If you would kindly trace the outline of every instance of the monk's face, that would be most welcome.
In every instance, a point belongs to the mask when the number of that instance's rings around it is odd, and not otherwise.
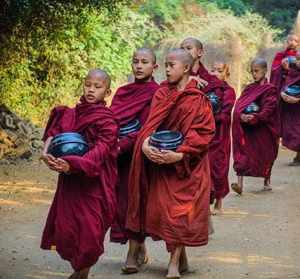
[[[181,44],[181,48],[185,50],[191,54],[194,60],[200,60],[203,55],[203,49],[199,49],[192,40],[184,40]]]
[[[166,75],[168,82],[172,84],[176,84],[182,79],[184,75],[188,74],[190,70],[190,66],[181,61],[180,57],[174,53],[171,53],[167,55],[165,63]]]
[[[84,95],[86,102],[91,103],[96,103],[100,101],[104,101],[105,97],[109,96],[111,92],[108,86],[107,80],[102,76],[101,75],[93,74],[95,75],[87,76],[87,77],[84,82]]]
[[[296,35],[289,35],[287,39],[287,48],[290,49],[296,50],[299,47],[300,41],[299,37]]]
[[[151,79],[154,71],[157,66],[157,65],[154,61],[153,57],[150,52],[144,51],[138,51],[134,53],[132,61],[132,69],[135,79],[136,80],[141,81]]]
[[[253,78],[255,82],[258,82],[265,78],[267,71],[265,68],[260,65],[254,64],[252,64],[251,67],[251,73]]]
[[[228,67],[223,63],[215,63],[213,66],[211,73],[211,74],[216,76],[219,79],[224,81],[228,78],[229,74]]]

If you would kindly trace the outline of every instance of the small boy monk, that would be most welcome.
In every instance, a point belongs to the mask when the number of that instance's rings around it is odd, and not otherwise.
[[[230,163],[231,143],[231,114],[235,102],[236,96],[234,89],[225,81],[229,78],[229,65],[222,61],[214,63],[211,73],[212,77],[207,87],[203,89],[204,93],[214,92],[219,97],[220,105],[220,109],[214,115],[216,126],[216,132],[212,142],[210,143],[209,152],[210,165],[212,181],[213,195],[215,201],[213,215],[221,214],[223,209],[222,204],[223,200],[230,191],[229,187],[228,176]]]
[[[59,173],[57,189],[48,216],[41,242],[41,248],[49,250],[55,249],[62,258],[70,262],[74,272],[68,279],[87,279],[90,269],[104,252],[103,244],[105,235],[111,224],[116,210],[115,186],[117,177],[117,143],[118,125],[111,110],[106,108],[104,98],[110,95],[110,77],[105,71],[98,69],[90,70],[84,81],[83,95],[74,109],[64,106],[53,108],[44,135],[45,145],[42,158],[50,169]],[[89,151],[82,156],[64,156],[60,158],[56,158],[46,153],[53,136],[64,132],[76,132],[82,134],[89,146]]]
[[[286,45],[286,49],[283,51],[276,54],[272,64],[270,80],[270,83],[274,84],[277,88],[280,93],[283,85],[284,85],[286,76],[288,72],[291,68],[291,66],[289,62],[289,57],[295,57],[297,53],[297,49],[300,45],[300,38],[295,34],[289,34],[287,37]]]
[[[264,59],[259,58],[252,60],[251,67],[251,72],[254,82],[246,86],[236,103],[233,116],[233,124],[232,129],[234,169],[238,177],[238,183],[232,183],[232,189],[240,195],[243,191],[243,176],[261,177],[264,178],[264,186],[263,190],[268,191],[272,190],[270,183],[271,172],[274,161],[277,157],[279,140],[278,94],[275,86],[269,83],[266,78],[267,68],[267,63]],[[245,109],[253,102],[260,107],[257,113],[245,114]]]
[[[289,149],[295,151],[296,155],[293,161],[288,165],[293,166],[300,166],[300,96],[296,97],[290,96],[283,92],[285,88],[292,85],[296,85],[300,86],[300,53],[297,53],[295,67],[289,70],[286,76],[285,83],[282,90],[281,95],[281,104],[280,108],[281,124],[281,128],[282,144]]]
[[[198,39],[191,37],[184,39],[180,46],[183,49],[190,53],[193,58],[193,64],[192,69],[191,76],[197,80],[200,87],[203,88],[207,85],[211,77],[208,70],[205,67],[202,63],[201,60],[203,56],[204,52],[203,45]]]
[[[144,48],[140,48],[134,52],[132,60],[132,69],[134,77],[134,81],[119,88],[113,98],[111,108],[119,122],[121,127],[138,118],[140,125],[144,124],[148,116],[153,95],[159,86],[155,81],[153,77],[153,72],[158,66],[156,63],[156,56],[152,49]],[[110,241],[123,244],[127,243],[128,237],[125,227],[128,195],[128,183],[129,173],[133,149],[137,134],[137,131],[121,138],[119,138],[118,144],[119,151],[118,156],[118,180],[116,188],[117,194],[117,214],[114,222],[111,228]],[[142,262],[145,262],[145,247],[141,247],[141,257],[143,257]]]
[[[209,101],[198,88],[196,80],[189,80],[193,59],[189,53],[182,49],[173,49],[167,54],[165,63],[167,80],[154,95],[150,110],[149,116],[137,139],[134,150],[129,181],[129,194],[127,220],[126,226],[132,233],[129,244],[129,249],[125,267],[138,273],[136,256],[140,238],[149,234],[154,240],[161,240],[165,241],[170,257],[167,278],[180,278],[180,273],[186,271],[188,267],[186,255],[185,246],[197,246],[206,245],[208,241],[208,230],[209,206],[211,183],[209,168],[208,150],[209,144],[214,135],[215,125],[212,111]],[[149,138],[152,133],[160,130],[170,130],[182,132],[184,139],[183,143],[174,151],[161,151],[149,145]]]

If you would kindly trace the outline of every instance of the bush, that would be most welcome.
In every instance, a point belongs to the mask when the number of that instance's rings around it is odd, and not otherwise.
[[[125,79],[130,70],[130,62],[132,53],[134,49],[143,45],[151,45],[159,39],[160,33],[147,16],[138,14],[126,7],[122,7],[115,21],[109,21],[108,12],[104,10],[100,11],[95,8],[75,8],[66,10],[64,6],[55,9],[57,25],[50,29],[46,22],[32,25],[31,29],[24,29],[20,23],[15,27],[11,36],[7,38],[0,54],[1,59],[0,64],[0,97],[10,108],[23,117],[29,118],[38,124],[44,123],[49,111],[54,105],[62,103],[72,105],[81,93],[80,89],[81,81],[89,68],[100,67],[105,69],[111,74],[114,86]]]

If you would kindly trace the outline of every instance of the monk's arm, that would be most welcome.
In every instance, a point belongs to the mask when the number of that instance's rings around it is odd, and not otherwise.
[[[95,123],[92,129],[93,129],[96,135],[96,139],[94,144],[87,153],[85,153],[82,157],[78,156],[65,156],[62,158],[70,164],[70,173],[83,173],[90,177],[94,177],[100,175],[102,168],[104,162],[110,157],[110,153],[115,151],[117,146],[117,142],[118,126],[114,119],[107,119],[102,123]]]
[[[266,92],[263,96],[261,102],[261,108],[259,112],[254,114],[253,113],[254,117],[250,122],[250,124],[265,123],[269,121],[270,116],[272,116],[275,112],[276,114],[276,109],[278,106],[278,98],[277,93],[275,88],[273,88]]]
[[[215,118],[216,122],[230,122],[232,109],[234,105],[236,97],[233,89],[229,89],[224,92],[224,97],[222,105],[221,111],[215,115]]]

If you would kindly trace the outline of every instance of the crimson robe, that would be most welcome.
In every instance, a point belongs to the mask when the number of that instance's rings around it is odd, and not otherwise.
[[[70,262],[75,271],[94,265],[104,250],[103,244],[105,235],[111,224],[115,214],[116,208],[115,186],[117,177],[117,141],[118,125],[111,112],[103,103],[87,104],[82,97],[81,102],[75,108],[57,107],[52,112],[45,132],[44,140],[61,132],[78,132],[84,136],[89,146],[89,151],[81,157],[77,156],[67,156],[61,157],[70,164],[70,174],[59,173],[57,189],[48,215],[41,242],[41,249],[50,249],[54,247],[61,257]]]
[[[212,197],[218,199],[224,198],[230,192],[229,185],[228,176],[230,164],[231,142],[231,114],[235,101],[236,97],[234,89],[229,86],[227,82],[219,80],[218,78],[211,76],[209,84],[203,89],[204,93],[208,93],[212,91],[219,97],[221,105],[221,110],[215,114],[216,132],[214,137],[209,147],[209,152],[210,166],[212,181],[212,186],[213,190]]]
[[[297,50],[286,49],[285,51],[279,52],[276,54],[274,59],[272,63],[271,74],[270,79],[270,83],[276,86],[276,87],[279,92],[282,88],[285,82],[286,74],[287,76],[287,71],[284,69],[283,68],[281,64],[282,64],[283,59],[287,58],[289,56],[296,56],[297,52]]]
[[[278,96],[276,88],[265,80],[264,84],[253,83],[247,86],[236,103],[233,116],[233,124],[232,128],[234,169],[238,176],[249,176],[269,178],[271,174],[272,167],[274,162],[277,157],[279,138],[279,124],[278,101]],[[249,123],[242,123],[240,117],[246,107],[252,102],[256,102],[260,107],[260,111],[254,114],[254,120]]]
[[[179,92],[169,84],[164,83],[154,95],[149,116],[137,139],[134,150],[129,182],[129,195],[126,227],[133,232],[139,232],[151,236],[156,240],[163,239],[167,244],[168,249],[177,245],[198,246],[208,244],[208,224],[211,183],[208,154],[208,146],[214,135],[215,125],[212,111],[209,101],[201,91],[196,88],[196,81],[191,81],[183,92]],[[184,135],[184,142],[177,148],[177,152],[181,152],[185,155],[180,162],[167,165],[158,165],[146,159],[142,151],[142,145],[145,139],[155,131],[164,129],[179,131]]]
[[[121,126],[125,125],[132,120],[139,119],[141,125],[144,124],[148,116],[153,95],[159,86],[153,79],[152,81],[140,83],[136,82],[120,87],[117,91],[112,101],[111,110],[113,111]],[[132,133],[127,136],[120,138],[119,143],[120,150],[118,157],[118,180],[116,188],[117,194],[117,213],[116,218],[111,228],[110,241],[125,244],[129,238],[125,228],[128,194],[128,180],[132,154],[134,144],[136,139],[137,133]]]
[[[294,104],[285,103],[282,99],[280,102],[281,104],[280,108],[282,137],[282,144],[291,150],[298,152],[300,151],[300,103]],[[288,73],[284,87],[292,85],[300,85],[300,69],[291,69]]]

